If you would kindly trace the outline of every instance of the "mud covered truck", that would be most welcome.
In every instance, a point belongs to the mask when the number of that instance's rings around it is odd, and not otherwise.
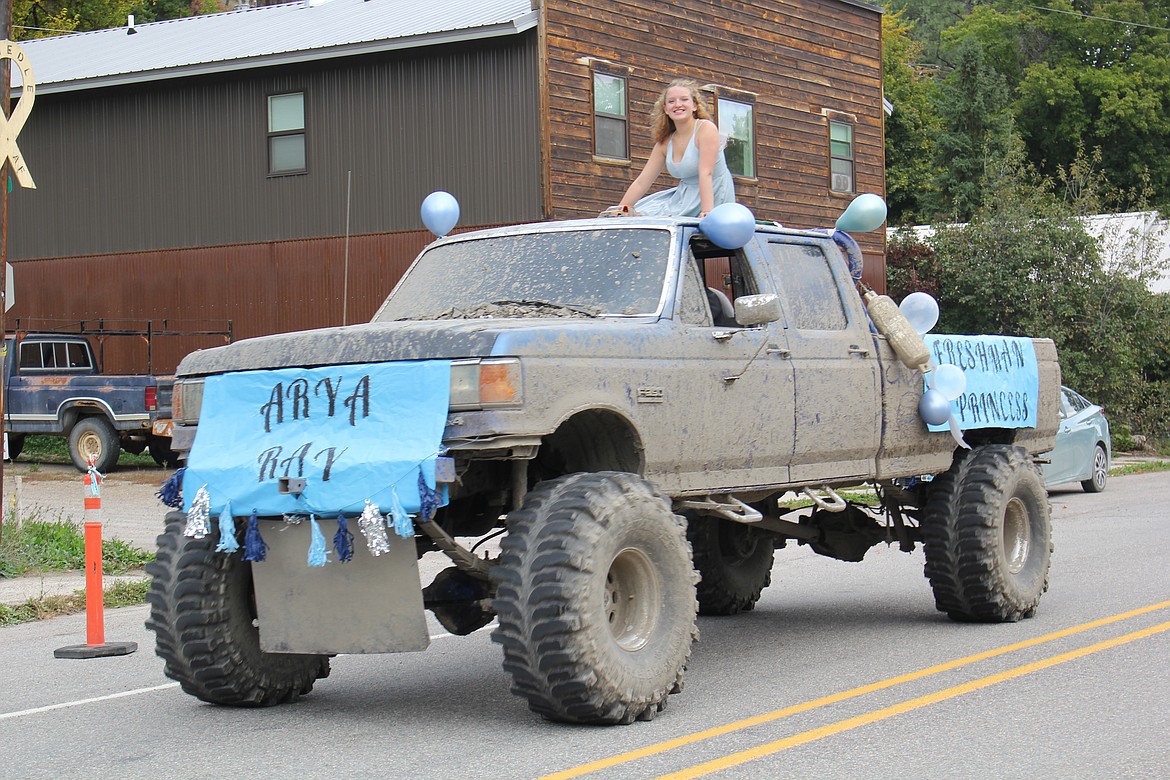
[[[860,561],[873,545],[925,546],[925,571],[938,608],[956,621],[1011,622],[1032,615],[1047,585],[1051,543],[1050,511],[1035,459],[1052,447],[1058,424],[1059,367],[1051,340],[928,336],[929,355],[906,359],[859,292],[856,244],[844,233],[757,223],[740,249],[723,249],[693,219],[628,217],[518,225],[442,238],[425,248],[368,324],[268,336],[189,354],[176,372],[173,446],[187,458],[180,482],[163,491],[173,504],[151,573],[149,621],[168,675],[203,702],[260,707],[296,699],[329,673],[331,655],[421,650],[428,645],[427,608],[454,635],[490,625],[515,693],[547,719],[609,725],[652,718],[682,686],[699,614],[727,615],[751,609],[769,582],[775,551],[791,542],[844,561]],[[922,411],[934,364],[962,367],[969,381],[939,417]],[[438,549],[451,566],[422,584],[418,559]],[[868,485],[878,505],[861,505],[841,493]],[[806,496],[812,506],[786,510],[785,497]],[[496,533],[499,547],[471,548]]]

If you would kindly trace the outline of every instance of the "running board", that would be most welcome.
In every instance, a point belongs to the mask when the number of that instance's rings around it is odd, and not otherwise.
[[[739,523],[748,524],[754,524],[759,522],[764,518],[761,513],[733,496],[720,496],[720,500],[710,497],[700,500],[690,500],[679,502],[678,507],[682,509],[691,509]]]

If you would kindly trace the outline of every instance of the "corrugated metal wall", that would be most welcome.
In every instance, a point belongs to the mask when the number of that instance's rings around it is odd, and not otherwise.
[[[420,228],[419,205],[428,192],[444,188],[460,199],[463,225],[540,219],[539,105],[535,30],[505,38],[207,77],[145,83],[134,87],[41,95],[20,137],[21,148],[38,185],[36,190],[16,190],[10,197],[9,259],[26,259],[345,235],[348,199],[351,235]],[[266,96],[287,91],[305,91],[308,174],[277,177],[267,176]]]
[[[350,236],[348,254],[348,282],[346,286],[346,240],[341,237],[23,261],[14,265],[16,303],[6,319],[45,317],[93,320],[114,317],[143,322],[150,319],[157,330],[165,318],[172,329],[209,329],[229,319],[236,339],[271,333],[343,324],[343,299],[348,323],[367,322],[413,259],[434,236],[424,230],[391,233]],[[120,337],[105,340],[105,370],[112,373],[145,372],[147,354],[140,340]],[[153,339],[153,366],[156,373],[170,373],[187,352],[223,343],[215,337]]]

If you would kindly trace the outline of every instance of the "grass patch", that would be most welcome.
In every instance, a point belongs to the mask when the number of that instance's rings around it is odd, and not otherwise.
[[[5,522],[0,543],[0,577],[16,577],[37,572],[85,570],[85,549],[83,527],[68,518],[42,519],[39,514],[34,514],[18,526],[10,520]],[[141,567],[154,558],[153,554],[117,539],[104,539],[102,547],[103,571],[108,574],[118,574]]]
[[[1158,472],[1170,470],[1170,461],[1140,461],[1138,462],[1128,463],[1112,467],[1109,472],[1110,477],[1136,474]]]
[[[78,613],[84,611],[86,606],[85,592],[79,590],[67,595],[47,596],[30,599],[20,604],[10,605],[0,604],[0,627]],[[131,580],[113,583],[104,590],[103,603],[106,608],[141,605],[145,602],[145,597],[149,587],[149,580]]]
[[[837,493],[847,502],[864,506],[875,507],[880,506],[880,501],[873,490],[844,490]],[[814,502],[807,498],[798,496],[793,498],[785,499],[778,502],[779,508],[787,510],[813,506]]]
[[[84,570],[84,533],[81,525],[67,518],[43,519],[38,513],[23,521],[19,527],[10,519],[5,523],[0,541],[0,577],[16,577],[37,573]],[[84,611],[86,598],[82,589],[69,594],[39,596],[15,605],[0,604],[0,627]],[[140,568],[153,559],[154,555],[118,539],[102,539],[103,574],[116,575]],[[106,608],[143,604],[149,584],[144,580],[128,580],[113,583],[104,589],[103,601]]]
[[[22,462],[61,464],[71,464],[66,438],[61,436],[35,435],[26,435],[24,446],[18,460]],[[124,450],[120,454],[118,465],[158,467],[147,450],[137,455]]]

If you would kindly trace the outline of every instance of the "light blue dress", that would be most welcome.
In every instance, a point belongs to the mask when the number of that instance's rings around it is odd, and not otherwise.
[[[674,163],[673,136],[669,139],[666,149],[666,166],[669,173],[680,181],[676,187],[648,195],[637,201],[635,209],[639,214],[654,216],[698,216],[701,211],[701,200],[699,186],[699,152],[696,142],[698,128],[700,123],[696,122],[695,129],[680,162]],[[714,206],[735,201],[734,184],[721,147],[718,154],[712,175]]]

